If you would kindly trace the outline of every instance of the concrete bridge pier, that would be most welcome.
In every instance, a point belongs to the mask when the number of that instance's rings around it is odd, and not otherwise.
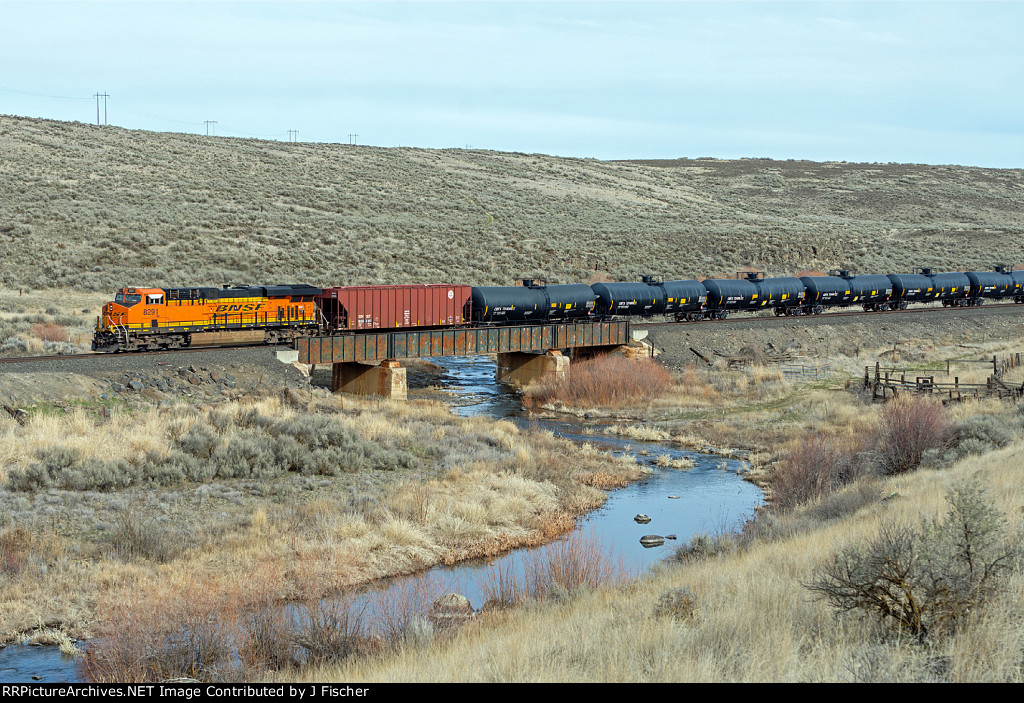
[[[518,386],[524,386],[536,381],[567,379],[569,371],[570,359],[557,350],[551,350],[544,353],[514,352],[502,352],[497,354],[496,380]]]
[[[367,396],[378,396],[403,400],[407,399],[408,390],[406,372],[399,362],[392,360],[385,360],[378,366],[352,362],[333,363],[331,391]]]
[[[641,359],[651,359],[658,353],[648,344],[644,342],[632,341],[627,344],[584,348],[575,350],[573,360],[589,359],[610,354],[618,354],[628,359],[634,360]]]

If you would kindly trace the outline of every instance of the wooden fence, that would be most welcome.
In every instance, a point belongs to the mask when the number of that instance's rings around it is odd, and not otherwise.
[[[962,383],[958,376],[953,376],[950,361],[946,363],[946,381],[936,380],[936,376],[941,376],[941,370],[932,371],[916,370],[899,370],[893,367],[882,367],[878,361],[874,366],[865,366],[864,387],[872,389],[872,397],[884,400],[897,397],[902,393],[937,395],[952,400],[959,400],[965,397],[994,397],[1016,399],[1024,397],[1024,385],[1011,385],[1004,381],[1002,376],[1021,365],[1021,353],[1013,353],[1000,358],[994,355],[991,359],[971,360],[959,360],[951,363],[980,363],[992,366],[992,372],[984,383]]]

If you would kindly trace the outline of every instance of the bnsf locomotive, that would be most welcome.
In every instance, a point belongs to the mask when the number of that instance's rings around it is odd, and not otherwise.
[[[92,346],[94,351],[133,351],[201,346],[229,343],[270,343],[290,340],[300,336],[319,333],[321,316],[315,299],[322,289],[306,285],[279,285],[215,288],[209,287],[163,289],[155,288],[122,288],[116,295],[114,300],[104,305],[98,320]]]
[[[823,276],[766,278],[752,273],[741,279],[660,281],[646,276],[643,281],[545,286],[526,278],[520,286],[475,287],[446,284],[318,288],[304,284],[213,288],[122,288],[104,308],[97,322],[92,350],[105,352],[165,349],[223,344],[288,342],[299,336],[356,333],[370,330],[512,324],[634,316],[643,318],[663,315],[678,320],[724,319],[733,311],[773,310],[776,315],[821,314],[826,308],[860,306],[866,311],[904,309],[911,303],[940,302],[945,306],[976,306],[991,298],[1024,303],[1024,272],[997,267],[991,272],[936,273],[926,268],[915,274],[853,275],[842,269]]]

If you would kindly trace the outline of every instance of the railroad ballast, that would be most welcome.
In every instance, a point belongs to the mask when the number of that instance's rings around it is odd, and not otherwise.
[[[641,281],[546,286],[524,278],[518,286],[419,285],[318,287],[302,284],[259,286],[172,288],[123,288],[101,310],[93,341],[93,351],[107,352],[170,349],[223,344],[288,342],[300,336],[350,334],[373,330],[515,324],[633,316],[647,318],[664,315],[679,322],[726,318],[731,312],[773,309],[776,315],[821,314],[826,308],[860,306],[866,311],[905,309],[909,304],[941,301],[944,306],[976,306],[988,299],[1008,299],[1024,304],[1024,271],[1009,271],[999,265],[994,271],[937,273],[925,268],[914,274],[852,275],[846,270],[831,271],[827,276],[765,278],[761,273],[748,273],[744,278],[664,281],[648,276]]]

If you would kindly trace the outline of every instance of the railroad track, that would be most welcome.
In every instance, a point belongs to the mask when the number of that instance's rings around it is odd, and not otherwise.
[[[996,303],[977,307],[911,307],[903,310],[881,311],[842,311],[828,312],[818,315],[780,316],[761,316],[751,315],[742,311],[724,320],[709,320],[672,322],[666,321],[631,322],[630,327],[639,329],[710,324],[722,324],[759,322],[766,323],[791,321],[819,321],[837,318],[944,312],[983,312],[991,310],[1020,310],[1024,313],[1024,306],[1013,303]],[[239,349],[253,349],[262,345],[240,345],[199,347],[169,350],[117,353],[94,353],[23,357],[0,357],[0,364],[32,363],[52,361],[107,360],[137,358],[166,355],[224,351]]]
[[[909,307],[903,310],[877,311],[843,311],[827,312],[819,315],[769,316],[762,316],[742,315],[742,310],[735,317],[731,316],[724,320],[708,320],[672,322],[643,322],[631,323],[631,328],[641,328],[686,325],[702,324],[706,323],[725,324],[737,322],[756,322],[821,320],[836,317],[853,317],[940,312],[981,312],[1002,309],[1016,309],[1024,311],[1024,305],[1013,303],[997,303],[974,307]]]

